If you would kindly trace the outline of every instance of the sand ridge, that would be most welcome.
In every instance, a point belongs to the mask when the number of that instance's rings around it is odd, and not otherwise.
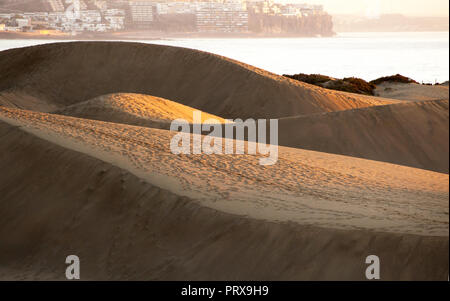
[[[116,93],[114,94],[104,95],[90,100],[72,105],[60,110],[54,111],[51,113],[61,115],[119,123],[142,126],[169,129],[172,121],[178,119],[182,119],[192,124],[194,122],[193,118],[193,114],[196,109],[165,99],[148,95],[129,93]],[[215,120],[219,123],[226,123],[227,121],[220,117],[203,112],[201,112],[201,122],[204,123],[209,120],[211,121]]]
[[[243,63],[209,53],[176,47],[117,42],[68,42],[0,51],[0,154],[0,280],[64,280],[63,259],[68,254],[81,255],[85,280],[364,280],[365,257],[376,253],[383,261],[382,280],[446,280],[448,276],[449,186],[448,163],[448,99],[437,99],[429,88],[401,92],[417,98],[415,102],[358,95],[324,89],[288,79]],[[166,130],[173,119],[182,117],[190,122],[195,109],[202,110],[203,119],[280,118],[280,143],[291,147],[279,146],[277,163],[272,166],[259,166],[260,155],[175,155],[170,150],[170,141],[176,133]]]
[[[397,164],[426,169],[434,171],[448,173],[448,100],[437,101],[432,101],[412,103],[402,103],[326,113],[287,117],[279,119],[279,145],[345,155]],[[88,101],[72,105],[52,113],[88,119],[165,129],[170,129],[170,121],[181,118],[193,123],[192,114],[195,109],[167,100],[147,95],[128,93],[117,93],[98,97]],[[213,118],[223,123],[225,119],[202,112],[202,122]]]
[[[151,184],[125,170],[90,156],[36,137],[20,128],[0,121],[0,135],[2,139],[0,146],[0,191],[2,195],[0,206],[0,280],[65,280],[65,267],[62,263],[68,254],[78,254],[82,261],[82,280],[320,280],[365,280],[364,273],[366,267],[364,260],[368,253],[379,255],[383,263],[382,276],[384,280],[446,280],[448,273],[448,237],[431,237],[360,230],[336,230],[300,225],[293,223],[273,222],[230,214],[200,206],[192,199],[181,197]]]
[[[423,85],[412,83],[407,84],[403,83],[395,83],[385,82],[378,85],[374,92],[377,95],[384,98],[388,98],[401,100],[408,101],[416,101],[439,100],[449,100],[449,87],[444,85]]]
[[[404,233],[432,236],[448,236],[448,175],[379,162],[289,148],[280,147],[278,163],[272,167],[258,166],[258,156],[246,155],[174,155],[169,151],[170,138],[175,134],[169,131],[116,124],[13,109],[1,108],[2,120],[15,123],[33,134],[58,144],[90,155],[125,169],[159,187],[196,200],[204,206],[226,212],[262,219],[282,221],[291,221],[302,224],[341,229],[368,229],[385,232]]]
[[[14,49],[0,52],[0,63],[2,70],[0,77],[0,91],[15,89],[27,95],[38,97],[49,105],[63,107],[85,101],[103,95],[114,93],[137,93],[157,96],[177,102],[223,118],[276,118],[304,114],[334,111],[392,103],[398,101],[329,90],[291,80],[248,65],[206,52],[183,48],[148,44],[113,42],[69,42]],[[22,109],[30,109],[23,105]]]
[[[284,118],[279,120],[279,141],[280,145],[358,157],[448,173],[449,169],[449,104],[448,100],[412,102],[342,111]]]

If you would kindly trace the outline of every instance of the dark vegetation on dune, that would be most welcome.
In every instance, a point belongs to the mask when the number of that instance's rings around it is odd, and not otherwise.
[[[397,75],[388,76],[379,78],[371,81],[370,83],[376,85],[382,84],[383,82],[400,83],[413,83],[417,84],[419,83],[412,79],[399,74],[395,74]]]
[[[354,77],[350,77],[341,79],[337,79],[321,74],[310,74],[298,73],[300,74],[289,75],[285,74],[284,76],[299,81],[325,88],[340,91],[373,96],[375,95],[375,90],[377,86],[386,82],[393,83],[416,84],[420,84],[416,81],[400,74],[382,77],[368,82],[362,79]],[[448,85],[448,81],[443,83],[436,83],[435,85]],[[422,83],[422,85],[434,85],[429,83]]]
[[[332,82],[328,85],[325,87],[330,88],[336,90],[354,93],[369,95],[374,95],[374,91],[376,87],[376,86],[372,84],[367,82],[362,79],[354,77],[348,77],[350,78],[345,78],[341,80],[337,80]]]
[[[379,85],[385,82],[394,83],[415,84],[420,84],[420,83],[412,79],[402,75],[398,74],[395,75],[382,77],[381,77],[377,79],[370,81],[370,83],[375,85]],[[439,83],[427,83],[423,82],[421,83],[422,85],[431,86],[435,85],[438,86],[443,86],[448,85],[448,80],[447,82]]]
[[[284,76],[295,80],[301,81],[306,83],[320,86],[320,85],[332,80],[334,79],[330,77],[325,75],[317,74],[310,74],[298,73],[300,74],[290,75],[285,74]]]
[[[299,73],[301,74],[289,75],[283,75],[286,77],[314,85],[334,90],[367,95],[374,95],[375,85],[364,80],[359,78],[354,77],[350,77],[342,79],[335,79],[331,77],[319,74],[307,74]]]

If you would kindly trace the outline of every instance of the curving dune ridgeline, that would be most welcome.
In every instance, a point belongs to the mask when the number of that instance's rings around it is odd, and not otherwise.
[[[382,260],[381,280],[448,280],[449,189],[448,160],[449,100],[435,98],[445,94],[445,89],[420,88],[420,95],[410,95],[407,86],[382,92],[408,97],[412,102],[333,91],[292,80],[218,55],[184,48],[121,42],[69,42],[0,51],[0,249],[0,280],[65,280],[65,257],[71,253],[79,256],[82,263],[82,280],[365,280],[366,256],[376,254]],[[279,145],[276,165],[264,166],[259,164],[262,154],[174,154],[169,147],[176,132],[168,130],[172,120],[182,118],[192,124],[195,110],[201,110],[202,121],[213,118],[221,124],[228,119],[279,118]],[[245,141],[244,145],[247,150],[251,142]]]
[[[193,117],[193,112],[197,110],[166,99],[147,95],[128,93],[117,93],[102,96],[83,102],[72,105],[52,112],[54,114],[70,116],[74,117],[119,123],[140,126],[156,128],[170,129],[170,123],[176,119],[183,119],[192,124],[194,122]],[[209,120],[214,120],[220,123],[226,123],[226,120],[220,117],[203,112],[200,113],[200,121],[203,123]]]
[[[134,43],[110,42],[68,42],[8,50],[0,53],[0,65],[2,69],[0,76],[0,102],[2,93],[22,93],[41,99],[46,105],[65,107],[103,95],[114,93],[139,93],[165,98],[225,118],[276,118],[304,114],[342,110],[397,102],[397,101],[328,90],[302,83],[220,56],[195,50],[175,47]],[[25,104],[18,108],[29,109]]]
[[[284,118],[279,120],[279,144],[286,146],[357,157],[409,166],[447,173],[449,169],[449,103],[447,99],[440,101],[411,102],[336,112]]]
[[[68,253],[78,254],[83,261],[83,279],[224,280],[258,279],[263,280],[364,280],[364,259],[368,252],[380,255],[384,263],[383,280],[443,279],[447,275],[448,257],[448,175],[371,161],[292,149],[280,149],[280,164],[268,170],[255,164],[253,156],[179,156],[169,153],[167,140],[173,135],[168,131],[120,125],[53,115],[6,109],[1,112],[0,132],[2,141],[1,175],[0,189],[3,193],[0,205],[0,239],[4,242],[0,247],[1,262],[0,279],[63,279],[61,260]]]
[[[363,279],[363,261],[368,251],[381,255],[388,268],[383,270],[383,279],[444,279],[448,264],[448,242],[445,238],[359,231],[344,231],[250,219],[198,206],[193,200],[177,195],[146,182],[124,170],[87,155],[45,141],[0,121],[1,149],[0,166],[7,171],[0,174],[0,190],[3,194],[0,204],[1,219],[0,224],[0,280],[64,280],[64,267],[60,260],[69,254],[78,253],[83,263],[82,276],[84,280],[249,280],[302,280]],[[60,196],[60,202],[54,196]]]

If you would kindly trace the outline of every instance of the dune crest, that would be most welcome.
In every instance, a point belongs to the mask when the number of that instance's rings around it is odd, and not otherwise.
[[[279,119],[279,145],[350,156],[426,169],[439,172],[448,173],[449,169],[448,152],[448,117],[448,100],[407,103],[402,103],[335,112],[283,118]],[[175,119],[182,118],[192,123],[192,114],[195,109],[167,100],[147,95],[128,93],[118,93],[98,97],[94,99],[69,106],[52,113],[75,117],[140,126],[164,129],[170,129],[170,122]],[[212,118],[222,123],[226,122],[223,118],[202,112],[202,122]]]
[[[0,91],[0,106],[10,107],[15,108],[23,109],[27,109],[35,111],[49,112],[60,108],[60,106],[53,103],[50,103],[38,96],[33,96],[21,91],[15,91],[15,89],[7,89],[9,90]]]
[[[295,224],[264,221],[225,213],[200,206],[192,199],[181,197],[144,181],[135,175],[106,162],[41,139],[18,128],[0,121],[0,134],[2,138],[0,162],[0,189],[3,193],[0,204],[0,262],[0,280],[65,280],[63,260],[68,254],[77,254],[82,260],[82,280],[335,280],[365,280],[363,260],[369,251],[383,258],[383,280],[445,280],[448,270],[448,237],[429,237],[358,230],[342,231]]]
[[[434,86],[412,83],[397,83],[385,82],[378,85],[375,91],[375,94],[382,97],[407,101],[416,101],[439,100],[449,100],[449,87],[444,85],[432,85]]]
[[[449,172],[449,103],[447,99],[440,101],[412,102],[344,111],[285,118],[279,120],[279,141],[280,145],[345,155],[398,164],[447,173]]]
[[[170,150],[170,139],[176,133],[164,130],[123,125],[13,109],[0,108],[0,115],[3,120],[16,124],[40,137],[61,145],[90,155],[125,169],[161,188],[169,190],[176,194],[194,199],[207,207],[230,213],[275,221],[287,221],[329,228],[346,229],[368,229],[386,232],[441,236],[448,235],[448,175],[379,162],[335,155],[281,147],[277,164],[267,168],[258,164],[259,155],[173,155]],[[408,214],[402,213],[402,206],[409,206]]]
[[[382,280],[446,280],[448,276],[449,228],[449,185],[448,164],[449,100],[407,102],[329,90],[296,81],[214,54],[183,48],[123,42],[70,42],[0,51],[0,154],[0,280],[64,280],[64,258],[71,253],[81,257],[83,280],[365,280],[365,257],[375,254],[383,260]],[[260,166],[261,154],[176,153],[170,150],[174,137],[194,137],[167,130],[172,120],[180,118],[192,123],[195,109],[202,111],[202,121],[213,118],[222,124],[226,119],[279,118],[279,144],[276,165]],[[187,140],[191,148],[212,146]],[[247,151],[252,142],[244,142]]]
[[[172,101],[157,97],[147,95],[128,93],[116,93],[97,97],[97,98],[69,106],[63,109],[51,113],[81,118],[105,121],[119,123],[134,125],[168,129],[172,121],[180,118],[185,120],[190,123],[193,123],[193,113],[195,109]],[[203,112],[202,111],[201,116],[202,123],[208,120],[216,120],[220,123],[227,122],[223,118]]]
[[[68,43],[48,44],[0,52],[0,65],[2,69],[0,76],[0,92],[13,88],[29,95],[39,97],[50,105],[63,107],[85,101],[103,95],[114,93],[139,93],[165,98],[225,118],[277,118],[295,115],[334,111],[392,103],[397,101],[328,90],[291,80],[245,64],[213,54],[190,49],[166,46],[134,43],[110,42],[70,42]]]

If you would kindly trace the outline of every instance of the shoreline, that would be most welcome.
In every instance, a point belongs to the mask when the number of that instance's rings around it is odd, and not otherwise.
[[[201,38],[218,39],[249,39],[281,38],[337,38],[342,35],[355,34],[365,34],[384,33],[388,34],[399,33],[448,33],[449,31],[436,30],[438,31],[386,31],[382,32],[372,31],[353,31],[335,32],[331,35],[309,35],[269,33],[262,34],[252,33],[202,33],[198,32],[182,33],[168,33],[160,32],[138,31],[131,31],[108,33],[84,33],[77,35],[72,35],[68,33],[52,34],[38,34],[30,32],[10,32],[4,31],[0,32],[0,40],[59,40],[97,40],[101,41],[108,40],[142,40],[146,41],[151,40],[182,39],[197,39]]]
[[[211,38],[223,39],[224,38],[240,38],[244,39],[249,38],[324,38],[337,37],[337,32],[330,35],[323,36],[319,35],[282,34],[266,34],[244,33],[202,33],[198,32],[186,33],[168,33],[156,32],[134,31],[128,31],[126,32],[104,33],[85,33],[77,35],[71,35],[67,33],[55,34],[48,34],[44,35],[25,32],[0,32],[0,39],[34,39],[51,40],[55,39],[68,40],[110,40],[114,39],[127,40],[159,40],[179,38],[180,39]]]
[[[172,34],[163,36],[159,35],[151,35],[131,36],[125,36],[130,32],[119,34],[90,34],[74,36],[68,35],[55,35],[53,34],[43,35],[27,33],[0,32],[0,42],[15,41],[23,41],[25,45],[20,45],[13,47],[8,47],[8,43],[5,48],[0,47],[0,52],[12,49],[42,44],[52,43],[83,42],[81,41],[92,42],[98,41],[101,42],[118,42],[131,43],[133,42],[147,44],[158,44],[186,48],[191,48],[193,47],[177,44],[170,44],[173,42],[212,40],[238,40],[239,42],[248,39],[259,40],[270,39],[277,39],[282,42],[285,39],[307,39],[311,41],[315,40],[318,41],[325,37],[298,36],[288,35],[260,35],[238,34],[227,34],[219,36],[215,34],[200,34],[194,33],[189,35],[179,34]],[[420,79],[419,77],[409,76],[412,79],[416,80],[418,85],[427,86],[448,86],[449,78],[443,78],[437,81]],[[357,34],[373,34],[377,32],[341,32],[335,34],[332,38],[350,38],[345,35]],[[365,78],[361,75],[357,73],[351,73],[345,77],[352,77],[361,78],[367,81],[373,80],[374,77]],[[199,50],[224,55],[210,50],[204,50],[200,48],[192,48]],[[435,32],[415,32],[418,33],[447,33],[449,32],[437,31]],[[272,71],[270,72],[280,75],[289,74]],[[378,75],[377,78],[383,76],[389,76],[388,72],[383,75]],[[24,41],[36,41],[32,44],[28,44]],[[328,76],[339,78],[334,75],[325,75]],[[395,32],[385,32],[387,35]],[[295,74],[296,70],[290,73]],[[379,34],[383,34],[383,32],[378,32]],[[164,41],[168,41],[166,45]],[[436,99],[443,99],[442,97]]]

